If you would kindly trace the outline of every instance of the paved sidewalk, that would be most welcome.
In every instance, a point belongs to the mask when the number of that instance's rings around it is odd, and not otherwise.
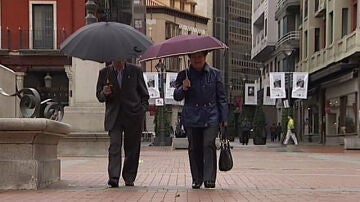
[[[243,146],[235,142],[232,152],[235,164],[233,169],[228,172],[218,172],[217,180],[215,189],[205,189],[195,190],[191,189],[191,178],[188,159],[187,150],[173,150],[169,147],[154,147],[143,145],[138,176],[135,182],[135,187],[123,187],[124,182],[120,181],[120,188],[106,188],[107,174],[107,157],[77,158],[67,157],[61,158],[61,181],[52,185],[45,189],[33,191],[0,191],[0,201],[103,201],[153,201],[157,202],[164,201],[224,201],[228,202],[235,201],[307,201],[322,201],[327,202],[336,201],[360,201],[360,150],[347,151],[340,146],[305,145],[295,146],[282,146],[277,143],[270,143],[260,146],[253,145]]]

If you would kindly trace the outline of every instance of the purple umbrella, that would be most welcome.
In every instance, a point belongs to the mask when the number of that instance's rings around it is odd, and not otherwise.
[[[178,56],[190,54],[195,52],[204,51],[209,51],[219,49],[224,49],[229,47],[224,43],[214,37],[210,36],[200,35],[180,35],[171,38],[159,44],[153,45],[148,48],[141,57],[140,60],[141,62],[150,60],[157,59],[174,56]]]

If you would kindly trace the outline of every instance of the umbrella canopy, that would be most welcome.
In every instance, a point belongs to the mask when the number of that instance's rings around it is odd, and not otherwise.
[[[142,33],[130,26],[125,24],[114,22],[97,22],[85,26],[76,31],[63,42],[60,47],[60,50],[64,55],[76,57],[86,60],[90,60],[100,62],[107,62],[132,58],[140,56],[147,48],[154,43]]]
[[[209,51],[219,49],[224,49],[229,47],[224,43],[214,37],[210,36],[198,35],[180,35],[171,38],[161,43],[150,46],[141,57],[140,61],[146,61],[154,59],[158,59],[168,57],[185,55],[201,51]]]

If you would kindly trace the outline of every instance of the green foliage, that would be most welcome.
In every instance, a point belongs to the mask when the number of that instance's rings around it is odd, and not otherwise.
[[[254,136],[259,136],[263,138],[266,137],[265,128],[266,121],[265,114],[263,110],[261,105],[260,105],[256,107],[255,113],[253,121],[254,132]]]
[[[171,116],[172,112],[171,110],[167,110],[165,106],[160,106],[156,108],[156,113],[154,121],[155,125],[155,132],[156,136],[160,136],[158,135],[162,133],[166,136],[164,137],[170,137],[170,134],[173,132],[171,128]],[[162,126],[163,123],[163,128]]]

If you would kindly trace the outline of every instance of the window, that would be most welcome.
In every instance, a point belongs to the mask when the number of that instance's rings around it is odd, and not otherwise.
[[[191,5],[191,13],[195,13],[195,5]]]
[[[356,114],[357,98],[357,93],[353,93],[345,95],[339,97],[335,97],[327,100],[325,108],[328,116],[327,121],[329,123],[327,127],[327,133],[330,135],[337,135],[335,134],[343,135],[348,133],[352,134],[356,133],[357,127],[356,128],[357,118]]]
[[[288,32],[288,18],[286,15],[283,19],[283,31],[282,36],[285,36]]]
[[[321,0],[315,0],[315,12],[318,11],[319,7],[319,1]]]
[[[267,36],[267,19],[265,19],[265,29],[264,27],[265,32],[265,36]]]
[[[170,0],[170,7],[173,8],[175,7],[175,0]]]
[[[180,3],[180,10],[183,11],[184,11],[185,7],[185,4],[182,0]]]
[[[281,36],[281,28],[280,19],[278,22],[278,37],[280,40]]]
[[[357,23],[357,4],[355,0],[353,5],[352,12],[352,19],[351,17],[352,24],[351,31],[354,31],[356,29]]]
[[[342,32],[341,37],[343,37],[348,34],[348,8],[342,8]]]
[[[304,18],[307,18],[308,14],[308,0],[305,0],[304,5]]]
[[[33,48],[36,49],[54,49],[54,9],[53,11],[54,6],[51,4],[32,4],[32,38]]]
[[[166,22],[165,25],[165,35],[166,39],[167,39],[171,38],[180,34],[179,24],[178,26],[177,24],[170,22]]]
[[[308,33],[306,30],[304,33],[304,42],[303,40],[304,46],[304,51],[303,52],[304,58],[307,58],[307,45],[308,37]]]
[[[315,38],[314,42],[315,42],[314,46],[314,50],[315,52],[319,51],[320,47],[320,28],[315,28]]]
[[[329,36],[328,43],[329,45],[333,43],[333,19],[334,21],[333,16],[333,12],[330,12],[329,15],[329,25],[328,23],[329,34],[328,32]]]

